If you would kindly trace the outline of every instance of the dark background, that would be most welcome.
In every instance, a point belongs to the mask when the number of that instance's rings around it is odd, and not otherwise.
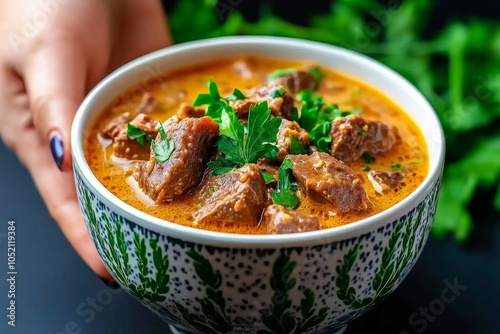
[[[87,267],[70,246],[48,213],[28,174],[13,155],[0,142],[0,269],[0,333],[38,334],[109,333],[169,333],[167,327],[161,320],[120,290],[111,290]],[[347,334],[377,332],[390,334],[409,333],[451,333],[496,334],[500,332],[500,214],[494,212],[482,203],[493,194],[482,193],[472,202],[471,209],[475,224],[475,229],[470,239],[464,244],[458,244],[450,238],[439,240],[430,238],[419,261],[397,291],[381,304],[361,318],[350,325]],[[500,18],[500,3],[486,0],[477,1],[437,1],[438,8],[431,19],[429,33],[454,18],[468,18],[474,16]],[[17,292],[16,297],[17,315],[15,328],[7,326],[7,269],[6,242],[7,224],[9,220],[16,220],[17,244]],[[274,11],[295,22],[301,23],[307,14],[321,11],[326,6],[323,1],[274,1]],[[462,287],[453,302],[443,303],[443,291],[454,282]],[[242,1],[238,9],[246,13],[250,18],[257,13],[258,1]],[[94,310],[88,305],[94,301],[97,305]],[[448,291],[444,299],[454,296]]]

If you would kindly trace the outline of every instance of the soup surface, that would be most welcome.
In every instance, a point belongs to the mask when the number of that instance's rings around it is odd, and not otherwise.
[[[289,233],[329,228],[353,222],[380,212],[398,203],[418,187],[428,173],[428,155],[422,133],[408,115],[374,88],[306,61],[294,62],[248,57],[213,62],[164,74],[159,78],[150,78],[118,97],[100,116],[86,135],[85,154],[91,168],[102,184],[120,199],[143,212],[179,224],[208,230],[246,234]]]

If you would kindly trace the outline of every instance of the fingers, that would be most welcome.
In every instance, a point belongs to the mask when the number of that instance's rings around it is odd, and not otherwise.
[[[49,148],[33,126],[28,98],[23,90],[22,80],[11,71],[4,68],[0,74],[0,127],[2,138],[15,153],[29,171],[51,215],[58,223],[63,233],[77,252],[90,267],[99,275],[109,280],[111,277],[101,260],[87,231],[76,196],[73,175],[69,173],[60,173],[53,162]]]
[[[71,170],[70,131],[74,115],[85,94],[86,78],[87,77],[85,56],[77,42],[73,40],[63,39],[56,40],[52,38],[51,42],[46,43],[41,47],[36,48],[34,52],[28,56],[22,72],[30,102],[30,108],[32,112],[34,126],[47,146],[50,146],[52,155],[57,166],[62,170]]]
[[[58,223],[63,233],[72,246],[89,267],[101,277],[111,280],[111,276],[105,267],[90,237],[82,217],[82,213],[76,196],[76,192],[73,175],[70,173],[61,173],[57,170],[52,161],[50,150],[40,138],[36,130],[32,129],[19,139],[19,143],[21,147],[30,147],[30,151],[22,151],[20,152],[33,179],[49,210],[51,215]]]

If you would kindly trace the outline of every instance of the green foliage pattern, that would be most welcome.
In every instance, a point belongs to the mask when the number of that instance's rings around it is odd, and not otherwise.
[[[130,263],[130,257],[124,231],[120,222],[116,221],[111,222],[106,214],[102,212],[101,217],[104,223],[104,227],[100,224],[93,208],[92,203],[88,192],[85,188],[83,195],[84,195],[84,206],[86,215],[92,228],[94,239],[101,253],[102,258],[119,283],[142,301],[147,301],[160,302],[166,299],[165,295],[169,292],[169,283],[170,277],[168,272],[169,266],[169,261],[168,257],[162,250],[156,239],[150,239],[149,243],[149,249],[151,256],[149,256],[146,241],[139,233],[134,232],[134,254],[137,260],[139,283],[132,281],[133,269]],[[156,270],[154,277],[149,271],[149,262],[151,258]]]
[[[350,273],[362,247],[358,244],[354,245],[345,255],[342,262],[338,265],[336,270],[337,274],[336,280],[337,296],[343,303],[351,308],[356,310],[368,308],[377,304],[390,293],[391,293],[404,273],[416,259],[423,246],[424,238],[423,232],[417,245],[416,243],[417,229],[422,226],[423,213],[426,207],[422,203],[417,213],[416,219],[414,220],[415,211],[408,215],[406,220],[397,224],[389,239],[388,243],[383,250],[380,261],[380,265],[371,283],[372,295],[361,299],[357,298],[356,289],[351,286],[351,280]]]

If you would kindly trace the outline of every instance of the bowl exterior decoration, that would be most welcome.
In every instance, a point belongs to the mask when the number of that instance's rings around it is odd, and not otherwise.
[[[428,237],[435,211],[441,178],[436,179],[421,202],[417,203],[399,218],[353,238],[330,241],[325,238],[319,239],[307,246],[262,248],[250,245],[224,247],[198,242],[187,241],[180,238],[158,233],[124,217],[112,203],[92,190],[75,167],[78,194],[87,227],[100,255],[117,282],[127,291],[169,323],[193,333],[330,333],[342,327],[378,303],[399,285],[416,261]]]

